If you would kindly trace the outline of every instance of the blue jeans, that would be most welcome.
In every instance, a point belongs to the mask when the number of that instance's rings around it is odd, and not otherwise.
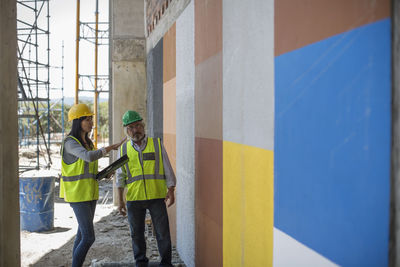
[[[137,267],[147,266],[148,260],[146,256],[146,243],[144,234],[145,228],[145,221],[146,209],[149,210],[156,235],[159,253],[161,258],[160,266],[172,266],[171,262],[172,254],[170,233],[168,216],[166,206],[164,199],[152,199],[154,200],[136,201],[127,201],[128,218],[130,226],[132,241],[132,246]]]
[[[72,267],[79,267],[83,265],[86,255],[92,244],[94,243],[95,239],[94,227],[93,222],[97,200],[81,202],[70,203],[78,222],[78,229],[76,237],[74,242],[73,253]]]

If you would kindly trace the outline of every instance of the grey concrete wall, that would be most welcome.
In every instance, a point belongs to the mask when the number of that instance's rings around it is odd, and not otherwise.
[[[194,0],[186,8],[176,22],[176,157],[177,187],[176,191],[177,199],[177,248],[182,259],[188,267],[195,266],[195,208],[194,204],[195,188],[195,141],[194,124],[195,120],[194,113],[194,74],[195,70],[194,61]]]
[[[153,137],[162,138],[163,134],[163,38],[158,43],[147,55],[147,114],[148,118],[147,123],[148,134]]]
[[[144,0],[111,0],[110,37],[110,49],[112,57],[111,68],[112,82],[110,90],[112,91],[111,105],[112,113],[111,119],[112,121],[112,143],[119,142],[124,135],[122,124],[122,116],[128,109],[138,111],[146,121],[147,117],[146,106],[146,60],[144,18]],[[114,190],[114,204],[115,202],[116,190]],[[117,152],[113,152],[114,159]]]
[[[0,200],[0,266],[20,266],[20,231],[19,208],[19,191],[18,168],[18,145],[17,94],[17,71],[16,50],[17,46],[16,31],[16,0],[2,0],[0,3],[0,56],[1,60],[0,69],[0,90],[1,94],[0,103]]]
[[[145,33],[144,20],[144,0],[112,0],[112,27],[113,37],[118,37],[120,38],[124,36],[128,38],[143,38]]]
[[[391,169],[391,210],[389,250],[389,266],[400,266],[400,247],[399,243],[400,237],[400,25],[400,1],[392,1],[392,25],[393,29],[392,40],[392,71],[393,75],[392,80],[392,146]]]

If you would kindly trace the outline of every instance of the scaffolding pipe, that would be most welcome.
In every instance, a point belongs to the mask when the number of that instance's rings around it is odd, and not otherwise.
[[[96,0],[96,7],[95,18],[96,22],[95,37],[95,72],[94,91],[95,91],[94,98],[94,145],[97,150],[98,138],[98,123],[99,119],[98,108],[98,102],[99,92],[97,91],[98,65],[98,0]]]
[[[78,99],[79,81],[79,47],[80,35],[79,37],[80,29],[80,0],[77,0],[77,9],[76,28],[76,70],[75,97],[75,104],[78,104]]]
[[[36,124],[37,138],[37,164],[36,169],[39,170],[39,156],[40,152],[39,147],[40,146],[39,141],[39,123]],[[36,43],[35,50],[35,57],[37,61],[38,59],[38,42],[37,27],[34,28],[35,36],[35,45]],[[35,26],[37,26],[37,15],[38,17],[37,10],[37,3],[35,0]],[[36,95],[38,98],[39,94],[39,90],[38,83],[36,83]],[[36,68],[36,78],[37,80],[39,76],[38,72],[38,68]],[[37,98],[36,103],[37,108],[39,109],[39,102]],[[37,114],[37,118],[39,121],[39,114],[38,112],[39,110],[37,110],[36,116]]]
[[[45,145],[49,161],[49,164],[52,164],[49,148],[47,146],[46,140],[44,135],[42,127],[40,122],[39,115],[39,107],[38,102],[39,98],[37,98],[32,101],[35,112],[35,115],[37,119],[37,124],[36,122],[37,129],[37,133],[36,131],[37,137],[37,143],[38,149],[37,151],[39,156],[39,133],[42,135],[43,141]],[[32,99],[33,99],[33,95],[29,81],[27,82],[28,90],[29,92]],[[25,76],[28,76],[23,62],[21,62],[22,67],[22,71],[23,71]],[[18,54],[22,55],[21,54],[21,53],[18,46],[17,48],[18,50]],[[36,84],[37,92],[38,94],[38,87]],[[39,163],[37,163],[37,168],[39,168]],[[40,131],[38,130],[39,128],[40,130]],[[29,105],[28,108],[29,110]],[[35,103],[36,101],[36,105]]]
[[[49,1],[47,1],[47,34],[48,32],[47,44],[47,84],[45,85],[47,89],[47,109],[48,107],[47,119],[48,125],[47,123],[48,137],[48,146],[50,149],[50,40],[49,36],[50,30],[50,22]],[[50,168],[50,164],[46,167]]]
[[[61,110],[62,114],[61,113],[62,127],[62,140],[64,140],[64,130],[65,132],[64,125],[64,41],[62,41],[62,75],[62,83],[61,87],[62,95],[62,106]]]

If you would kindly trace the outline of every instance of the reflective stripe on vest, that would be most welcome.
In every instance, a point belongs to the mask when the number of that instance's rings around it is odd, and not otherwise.
[[[125,165],[125,169],[126,167],[128,179],[127,180],[127,184],[134,182],[143,178],[144,179],[165,179],[165,177],[162,173],[162,175],[157,171],[155,170],[159,170],[160,159],[159,154],[160,156],[160,150],[157,138],[148,138],[148,142],[152,140],[153,140],[153,143],[155,152],[155,167],[154,169],[156,173],[155,174],[147,175],[142,174],[134,177],[132,175],[129,167],[127,162]],[[127,143],[126,141],[123,145],[122,154],[123,155],[127,154]]]
[[[140,158],[140,154],[135,150],[130,142],[129,143],[130,147],[128,152],[128,142],[126,142],[122,145],[121,156],[127,154],[130,159],[130,161],[124,165],[127,175],[126,182],[128,191],[127,196],[128,201],[152,199],[157,198],[165,198],[167,190],[161,153],[160,142],[158,138],[148,138],[146,146],[142,153],[142,161]],[[130,164],[133,169],[133,173],[129,166]]]
[[[61,176],[65,182],[78,181],[76,180],[92,178],[94,179],[96,178],[96,174],[90,173],[89,170],[89,163],[85,161],[84,164],[84,173],[79,175],[71,176]]]
[[[63,175],[60,177],[66,182],[68,182],[77,181],[81,179],[88,179],[92,178],[95,179],[96,177],[97,169],[95,165],[98,165],[95,163],[90,164],[95,166],[93,166],[93,168],[95,173],[91,173],[89,167],[89,165],[90,163],[78,158],[75,162],[71,164],[66,164],[73,168],[74,163],[75,164],[79,164],[78,161],[83,161],[84,166],[83,169],[84,169],[83,173],[82,173],[78,175],[71,175],[67,176]],[[78,144],[82,146],[82,145],[79,141],[79,140],[72,136],[68,136],[67,138],[71,138],[75,140]],[[63,158],[63,146],[62,149],[62,155],[61,155]]]

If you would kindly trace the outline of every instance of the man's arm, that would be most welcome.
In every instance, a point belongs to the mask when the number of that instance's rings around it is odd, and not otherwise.
[[[124,189],[126,185],[126,179],[127,175],[126,173],[125,166],[124,166],[116,170],[116,185],[118,189],[118,209],[121,215],[125,216],[126,214],[126,207],[124,199]],[[120,149],[123,147],[121,146],[118,152],[118,158],[122,157],[121,156],[121,152]]]
[[[124,199],[124,188],[118,187],[118,210],[121,215],[126,216],[126,207]]]
[[[127,175],[125,167],[125,165],[116,170],[116,186],[124,188],[126,185],[126,179]],[[120,146],[120,148],[118,150],[118,157],[117,159],[121,158],[121,152],[122,146]]]
[[[169,202],[168,207],[172,206],[175,202],[175,194],[174,194],[176,183],[176,178],[172,167],[170,163],[168,155],[163,145],[162,140],[161,143],[161,149],[163,161],[164,171],[166,182],[168,189],[167,195],[165,199],[166,203],[169,199]]]

